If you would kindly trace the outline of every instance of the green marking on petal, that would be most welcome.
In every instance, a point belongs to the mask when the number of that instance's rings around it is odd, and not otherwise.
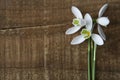
[[[74,18],[72,24],[76,26],[80,26],[80,19],[75,18],[75,20]]]
[[[91,32],[90,31],[86,29],[82,29],[81,33],[84,37],[86,39],[90,38],[91,34]]]

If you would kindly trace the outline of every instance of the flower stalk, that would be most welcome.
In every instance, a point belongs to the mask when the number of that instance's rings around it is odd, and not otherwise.
[[[95,73],[96,61],[96,52],[97,46],[94,42],[93,46],[94,45],[93,51],[92,64],[92,80],[95,80]]]
[[[88,41],[88,80],[91,80],[92,76],[91,78],[91,38],[89,38]]]
[[[89,38],[88,41],[88,80],[95,80],[95,68],[96,66],[95,67],[96,63],[96,53],[97,45],[93,42],[91,38]]]

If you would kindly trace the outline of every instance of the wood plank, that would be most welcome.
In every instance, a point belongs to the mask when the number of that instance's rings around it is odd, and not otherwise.
[[[97,17],[98,13],[99,10],[101,6],[105,3],[109,3],[109,8],[106,14],[105,15],[109,17],[111,21],[112,24],[119,24],[120,20],[117,17],[118,14],[120,14],[119,7],[120,1],[118,0],[102,0],[98,1],[90,0],[92,1],[86,0],[82,1],[78,0],[60,0],[62,1],[56,0],[52,1],[46,0],[29,0],[29,2],[26,0],[12,0],[8,1],[4,0],[1,0],[0,13],[0,24],[1,24],[0,28],[4,29],[5,28],[10,28],[25,27],[47,25],[59,24],[69,22],[71,22],[73,15],[70,8],[71,8],[72,4],[73,5],[77,6],[82,12],[84,15],[87,11],[88,12],[94,17]],[[112,13],[114,10],[114,15],[112,15]],[[94,5],[96,6],[94,9]]]
[[[0,65],[1,68],[8,67],[19,67],[17,68],[26,67],[30,68],[33,67],[39,67],[43,68],[45,66],[44,59],[45,61],[44,57],[47,50],[47,54],[46,63],[47,69],[53,69],[51,68],[60,69],[75,69],[86,70],[87,68],[87,40],[86,42],[81,44],[82,45],[72,46],[70,44],[70,40],[71,42],[72,38],[78,35],[79,35],[79,31],[77,34],[69,36],[67,35],[65,35],[65,30],[70,26],[69,23],[67,24],[55,25],[47,26],[39,27],[41,26],[30,28],[25,28],[1,30],[0,32],[0,36],[2,44],[1,43],[1,48]],[[107,28],[109,29],[104,32],[107,32],[108,40],[106,41],[104,46],[99,46],[97,52],[97,69],[100,70],[111,71],[116,70],[114,71],[119,71],[119,67],[120,67],[119,63],[120,59],[119,52],[120,47],[119,46],[119,39],[120,41],[119,35],[115,35],[118,34],[119,34],[119,25],[117,25],[116,28]],[[118,44],[114,45],[115,43],[114,41],[118,42]],[[46,44],[48,46],[43,46]],[[47,40],[48,42],[45,41],[43,40]],[[46,39],[44,38],[46,35]],[[112,26],[113,25],[109,26],[112,27]],[[46,49],[43,48],[47,47],[46,48]]]
[[[37,26],[53,24],[58,24],[62,23],[66,21],[68,22],[70,19],[70,17],[66,16],[64,15],[68,15],[70,16],[71,13],[70,12],[71,0],[65,0],[67,1],[62,0],[60,1],[56,0],[52,1],[46,0],[28,0],[30,1],[24,0],[11,0],[9,1],[5,0],[1,0],[2,5],[3,4],[5,4],[0,6],[0,17],[1,15],[0,22],[1,20],[0,24],[1,24],[0,28],[13,28],[20,27]],[[56,5],[57,4],[59,5]]]
[[[44,74],[44,70],[38,69],[39,68],[35,69],[20,69],[12,68],[8,68],[4,70],[0,69],[0,73],[1,77],[0,75],[0,80],[45,80]],[[55,70],[49,70],[49,79],[52,80],[80,80],[82,79],[87,80],[87,71],[77,70],[72,69],[66,70],[62,71],[64,70],[53,69]],[[96,78],[98,80],[119,80],[120,78],[120,72],[108,72],[102,71],[104,72],[100,71],[97,71],[96,74],[97,75]]]

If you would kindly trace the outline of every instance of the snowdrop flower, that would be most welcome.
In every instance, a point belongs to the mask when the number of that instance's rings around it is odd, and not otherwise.
[[[102,16],[106,10],[108,6],[108,4],[104,4],[99,11],[98,18],[96,21],[98,24],[98,32],[104,41],[105,39],[106,41],[106,37],[104,33],[102,28],[101,27],[101,26],[105,26],[106,27],[110,22],[108,18],[109,17],[102,17]]]
[[[70,28],[66,31],[66,34],[71,34],[75,33],[79,30],[84,26],[88,27],[90,29],[92,27],[90,27],[92,24],[91,25],[92,21],[91,23],[92,19],[91,16],[87,13],[84,18],[84,20],[81,12],[77,7],[73,6],[72,6],[71,10],[74,15],[76,18],[74,18],[72,23],[74,26]]]
[[[97,34],[92,33],[91,27],[92,29],[92,25],[88,27],[87,27],[84,29],[82,29],[81,33],[82,34],[74,38],[71,42],[72,45],[76,45],[81,43],[85,41],[87,39],[91,37],[94,42],[98,45],[103,45],[104,43],[103,39]],[[92,24],[92,18],[90,22],[89,20],[90,23],[88,24]]]

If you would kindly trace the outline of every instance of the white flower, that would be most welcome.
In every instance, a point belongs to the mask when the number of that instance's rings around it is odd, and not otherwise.
[[[104,43],[104,42],[101,37],[97,34],[93,34],[92,32],[92,28],[93,24],[92,19],[89,14],[86,14],[85,19],[86,20],[88,24],[91,24],[88,26],[86,26],[86,29],[82,29],[81,33],[82,34],[74,38],[71,42],[72,45],[76,45],[81,43],[85,41],[87,39],[91,37],[94,42],[98,45],[103,45]],[[89,16],[89,17],[88,18],[88,16]]]
[[[106,37],[104,33],[102,28],[101,27],[101,26],[105,26],[106,27],[110,22],[108,18],[109,17],[102,17],[102,16],[106,10],[108,6],[108,4],[104,4],[99,11],[98,18],[96,21],[98,24],[98,32],[104,41],[105,39],[106,41]]]
[[[85,26],[90,29],[92,29],[91,24],[92,26],[91,22],[92,24],[92,19],[90,15],[87,13],[84,18],[84,20],[81,12],[77,7],[73,6],[72,6],[71,10],[74,15],[76,18],[74,18],[72,23],[74,26],[70,28],[66,31],[66,34],[72,34],[76,32],[82,28],[84,26]]]
[[[82,29],[81,33],[82,34],[74,38],[71,42],[72,45],[76,45],[81,43],[85,41],[87,39],[91,37],[94,42],[98,45],[103,45],[104,43],[103,39],[97,34],[91,33],[91,31],[87,29]]]

